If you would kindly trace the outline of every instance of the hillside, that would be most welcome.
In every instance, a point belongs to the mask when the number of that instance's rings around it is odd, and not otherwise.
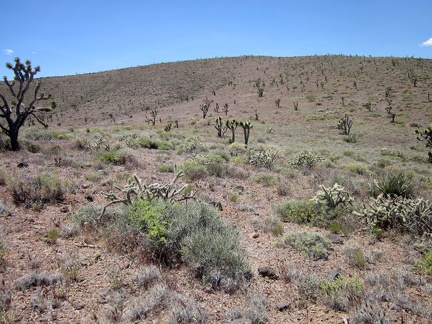
[[[5,151],[7,140],[1,136],[0,187],[0,322],[43,322],[96,323],[133,322],[158,323],[345,323],[392,322],[425,323],[432,321],[432,282],[430,270],[432,209],[432,176],[426,143],[417,140],[416,132],[432,124],[432,60],[389,57],[328,56],[283,58],[248,56],[158,64],[75,76],[41,78],[43,91],[52,94],[58,107],[47,118],[51,126],[47,130],[30,122],[21,130],[22,152]],[[120,189],[135,183],[134,174],[147,186],[173,194],[176,187],[185,200],[173,205],[166,201],[124,208],[122,203],[107,207],[107,213],[100,216],[110,197],[125,198]],[[219,115],[223,125],[229,120],[239,121],[233,145],[229,128],[220,138],[216,128]],[[312,200],[324,188],[333,188],[333,197]],[[345,117],[353,123],[347,135],[338,126]],[[249,144],[244,146],[244,128],[251,121]],[[212,102],[205,118],[200,108],[207,102]],[[184,173],[175,183],[170,183],[179,169]],[[205,223],[213,224],[212,230],[198,228]],[[206,219],[186,228],[194,218]],[[370,210],[374,206],[385,208],[375,213]],[[157,112],[152,126],[151,113]]]

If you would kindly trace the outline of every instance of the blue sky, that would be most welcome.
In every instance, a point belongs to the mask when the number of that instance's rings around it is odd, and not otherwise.
[[[5,0],[1,7],[2,35],[0,39],[0,76],[12,76],[3,63],[10,62],[17,56],[23,60],[30,59],[34,65],[41,65],[40,76],[54,76],[87,73],[148,64],[218,57],[249,55],[292,56],[335,54],[432,58],[432,0],[298,0],[294,1],[286,0],[181,0],[177,1],[151,0]]]

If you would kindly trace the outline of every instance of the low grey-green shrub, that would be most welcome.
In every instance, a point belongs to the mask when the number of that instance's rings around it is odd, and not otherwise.
[[[328,249],[330,245],[330,241],[317,233],[312,233],[303,232],[299,233],[291,233],[284,236],[282,240],[282,245],[285,247],[291,247],[304,253],[314,260],[318,260],[322,259],[326,260],[328,257]]]
[[[196,276],[211,284],[214,289],[224,289],[230,291],[237,289],[240,285],[249,269],[244,252],[240,249],[238,233],[219,218],[215,208],[202,202],[196,202],[185,205],[176,204],[167,206],[164,212],[166,218],[169,225],[166,234],[167,242],[167,246],[172,249],[180,251],[183,260],[195,270]]]

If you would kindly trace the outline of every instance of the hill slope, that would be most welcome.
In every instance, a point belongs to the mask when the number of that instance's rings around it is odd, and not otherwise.
[[[424,144],[416,139],[415,130],[432,123],[432,61],[419,59],[330,56],[282,58],[246,56],[161,64],[83,75],[42,79],[42,90],[54,96],[57,106],[48,129],[30,125],[23,128],[21,136],[24,149],[19,152],[2,151],[0,166],[0,322],[31,322],[106,323],[128,321],[155,323],[264,323],[342,323],[346,319],[353,323],[397,321],[408,323],[425,323],[432,320],[432,288],[425,251],[431,250],[430,232],[420,236],[401,221],[399,212],[373,229],[362,211],[384,190],[404,189],[408,199],[432,200],[432,173]],[[121,190],[135,174],[147,185],[171,184],[176,168],[185,172],[170,189],[183,187],[198,200],[221,207],[219,211],[198,208],[208,217],[214,215],[231,229],[218,236],[211,229],[199,238],[196,250],[191,249],[192,235],[186,241],[170,241],[174,235],[165,235],[182,211],[170,215],[171,222],[157,221],[169,208],[143,207],[142,219],[125,209],[109,206],[107,215],[101,216],[101,210],[108,202],[106,193],[123,197]],[[337,188],[336,183],[345,187],[341,197],[352,197],[352,202],[333,209],[317,207],[311,200],[323,186]],[[236,143],[230,145],[231,131],[218,138],[215,124],[219,115],[224,123],[228,120],[251,121],[249,146],[243,147],[243,126],[236,128]],[[349,136],[341,134],[338,124],[347,113],[353,122]],[[213,101],[205,119],[200,109],[206,98]],[[251,273],[234,261],[244,253]],[[154,125],[148,122],[151,109],[158,112]],[[393,174],[399,182],[383,188]],[[210,273],[201,263],[207,260]],[[425,207],[423,213],[432,217]]]

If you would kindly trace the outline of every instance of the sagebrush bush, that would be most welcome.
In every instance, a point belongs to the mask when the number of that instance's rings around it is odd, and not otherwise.
[[[64,200],[67,189],[66,185],[58,176],[45,174],[33,176],[26,174],[22,174],[14,177],[9,177],[7,182],[8,184],[8,188],[12,196],[14,203],[18,205],[23,205],[28,208],[35,208],[39,209],[48,203],[56,203]]]
[[[185,206],[180,204],[168,205],[164,212],[169,225],[166,234],[167,244],[170,249],[174,249],[180,252],[183,260],[195,270],[196,276],[211,284],[214,289],[223,289],[231,291],[237,289],[241,283],[249,269],[244,252],[240,249],[238,233],[227,225],[218,217],[216,208],[202,202],[196,202]]]

